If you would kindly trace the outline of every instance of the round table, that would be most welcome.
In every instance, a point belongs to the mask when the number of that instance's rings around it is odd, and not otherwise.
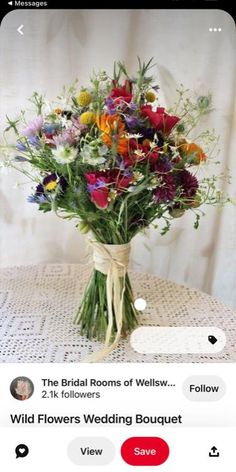
[[[95,351],[101,349],[102,343],[90,341],[79,334],[79,327],[73,324],[73,319],[92,269],[91,265],[67,264],[48,264],[46,265],[11,267],[0,269],[0,362],[50,362],[79,362]],[[121,340],[118,346],[103,362],[231,362],[236,360],[236,349],[235,345],[236,333],[236,314],[232,309],[205,293],[176,284],[146,273],[138,273],[130,271],[130,276],[135,296],[144,298],[147,302],[147,306],[140,316],[140,325],[169,326],[177,327],[184,326],[214,326],[219,327],[225,331],[227,342],[224,350],[217,354],[211,355],[176,354],[166,355],[161,354],[149,355],[139,354],[132,349],[128,338]]]

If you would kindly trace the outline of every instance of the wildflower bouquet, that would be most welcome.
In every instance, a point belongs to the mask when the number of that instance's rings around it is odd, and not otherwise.
[[[138,318],[129,277],[127,272],[131,239],[158,219],[163,221],[162,234],[169,230],[172,220],[190,211],[194,213],[196,229],[201,215],[200,205],[205,204],[217,204],[223,200],[215,185],[216,177],[199,179],[197,175],[198,169],[207,163],[207,150],[216,145],[215,139],[207,130],[200,135],[197,144],[188,138],[201,117],[211,110],[211,96],[202,96],[193,100],[182,88],[178,91],[179,99],[174,109],[167,112],[159,103],[158,88],[147,74],[153,62],[143,63],[139,60],[139,66],[136,77],[130,77],[123,63],[115,63],[113,78],[102,72],[92,75],[90,86],[78,90],[77,83],[59,97],[57,104],[49,104],[36,92],[31,99],[36,107],[37,115],[29,122],[23,112],[17,121],[8,120],[7,130],[13,129],[16,135],[18,155],[11,161],[12,165],[26,174],[36,185],[28,201],[38,205],[39,210],[46,212],[52,210],[64,218],[77,220],[77,226],[82,233],[89,233],[93,251],[94,269],[74,322],[80,324],[80,334],[106,342],[103,355],[115,347],[121,335],[127,335],[137,324]],[[198,143],[205,140],[206,150],[202,149]]]

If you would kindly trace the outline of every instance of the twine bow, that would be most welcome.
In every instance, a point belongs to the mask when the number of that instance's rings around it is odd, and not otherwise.
[[[104,359],[118,344],[121,335],[123,314],[123,304],[125,288],[125,275],[127,271],[131,246],[130,243],[118,245],[103,244],[96,241],[91,240],[89,241],[93,248],[93,259],[95,269],[107,275],[106,284],[106,289],[108,312],[108,324],[106,334],[104,347],[99,351],[92,354],[81,362],[96,362]],[[117,331],[114,341],[111,343],[112,330],[115,322]]]

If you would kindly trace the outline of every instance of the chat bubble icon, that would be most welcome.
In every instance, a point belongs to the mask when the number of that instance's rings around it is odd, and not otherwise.
[[[20,444],[15,448],[16,458],[22,458],[26,457],[29,453],[29,449],[27,445],[23,444]]]

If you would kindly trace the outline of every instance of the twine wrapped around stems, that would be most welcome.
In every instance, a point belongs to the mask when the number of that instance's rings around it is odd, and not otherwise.
[[[108,324],[106,334],[104,347],[99,351],[92,354],[83,360],[82,362],[96,362],[102,360],[117,347],[121,334],[122,328],[123,306],[125,287],[125,276],[128,268],[131,245],[130,243],[122,244],[118,245],[114,244],[103,244],[93,240],[88,241],[93,249],[93,254],[94,268],[107,276],[106,283],[106,291],[108,311]],[[113,311],[114,311],[116,327],[116,334],[115,338],[111,343],[111,338],[114,321]]]

